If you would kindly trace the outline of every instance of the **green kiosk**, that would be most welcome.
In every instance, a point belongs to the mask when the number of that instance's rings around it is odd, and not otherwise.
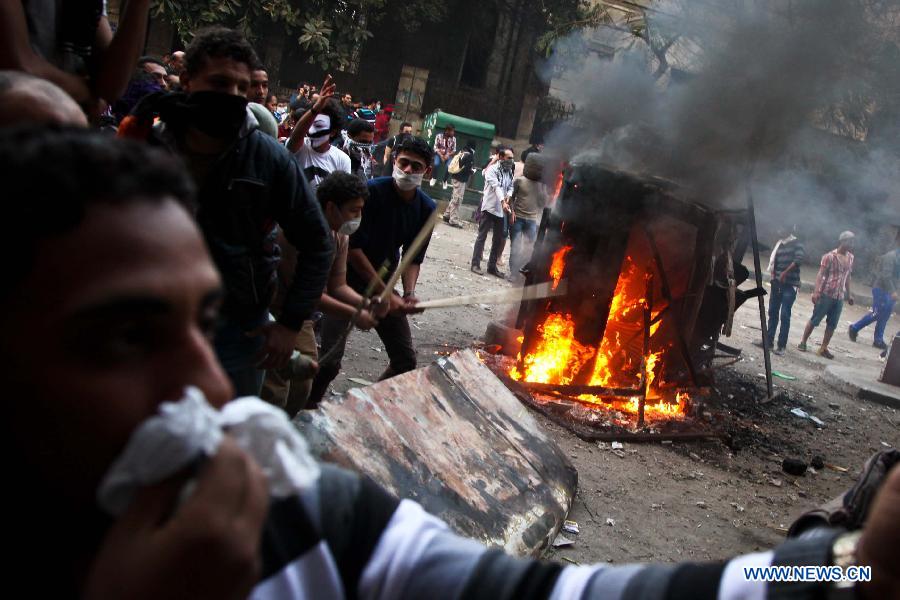
[[[480,170],[488,161],[495,133],[495,125],[462,117],[438,110],[427,115],[423,123],[423,136],[433,148],[434,140],[437,134],[442,132],[446,126],[451,125],[455,127],[457,142],[457,148],[461,149],[467,140],[471,139],[476,143],[475,160],[476,172],[470,177],[463,203],[480,206],[483,186],[483,178]],[[423,184],[423,190],[435,200],[449,200],[452,193],[452,186],[444,190],[440,182],[431,188],[426,180]]]

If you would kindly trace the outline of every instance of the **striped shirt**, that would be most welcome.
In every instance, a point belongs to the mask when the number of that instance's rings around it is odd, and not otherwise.
[[[434,150],[437,152],[449,157],[456,153],[456,136],[447,136],[443,133],[439,133],[435,138],[434,143]]]
[[[842,300],[848,290],[848,285],[852,269],[854,257],[850,251],[842,255],[835,249],[822,256],[816,284],[816,293],[832,299]]]

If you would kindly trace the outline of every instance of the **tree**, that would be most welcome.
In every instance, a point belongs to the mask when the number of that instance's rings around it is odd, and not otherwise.
[[[373,35],[371,29],[384,14],[403,14],[402,22],[413,31],[424,22],[436,22],[446,16],[446,3],[440,0],[406,0],[401,3],[394,0],[248,0],[220,0],[214,3],[197,0],[156,0],[155,15],[172,23],[181,39],[188,43],[196,31],[206,26],[220,24],[239,29],[250,39],[256,39],[273,24],[283,26],[287,35],[297,35],[296,42],[309,56],[309,61],[321,65],[323,69],[345,70],[352,62],[357,51]]]

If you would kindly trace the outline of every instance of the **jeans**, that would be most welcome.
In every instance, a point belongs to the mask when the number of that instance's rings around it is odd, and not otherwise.
[[[445,183],[449,177],[448,164],[451,159],[452,161],[452,156],[446,160],[442,160],[440,156],[435,152],[433,164],[432,178],[443,183]],[[443,166],[442,174],[439,177],[439,170]]]
[[[884,333],[894,307],[895,301],[888,292],[879,288],[872,288],[873,304],[871,311],[850,327],[857,333],[862,329],[874,322],[876,323],[874,338],[874,343],[884,343]]]
[[[256,355],[263,346],[264,340],[263,336],[249,337],[245,334],[266,322],[268,315],[264,313],[251,322],[243,323],[225,316],[221,318],[214,337],[214,348],[219,361],[231,381],[235,391],[236,397],[249,396],[259,396],[261,391],[265,372],[256,367]]]
[[[789,333],[792,307],[796,299],[797,289],[792,285],[784,284],[774,279],[771,283],[771,293],[769,302],[768,331],[768,342],[770,347],[774,346],[776,330],[778,326],[780,314],[780,330],[777,347],[781,349],[786,347]]]
[[[515,221],[510,226],[510,236],[512,245],[511,249],[510,264],[510,274],[516,275],[527,260],[527,251],[526,244],[533,245],[537,236],[538,225],[537,221],[517,217]]]
[[[389,359],[389,365],[379,378],[381,380],[416,369],[417,363],[416,354],[412,339],[410,326],[406,315],[391,313],[381,319],[375,329],[387,352]],[[347,320],[326,315],[321,322],[321,355],[325,354],[333,347],[338,346],[336,358],[327,364],[320,364],[319,371],[314,379],[306,408],[315,408],[327,390],[330,384],[340,372],[346,341],[342,336],[348,325]]]
[[[480,217],[479,228],[474,247],[471,264],[476,267],[480,267],[483,256],[483,251],[488,233],[492,233],[491,249],[488,261],[488,270],[492,271],[496,270],[497,261],[501,255],[505,244],[504,229],[505,217],[500,217],[486,211],[482,211]]]

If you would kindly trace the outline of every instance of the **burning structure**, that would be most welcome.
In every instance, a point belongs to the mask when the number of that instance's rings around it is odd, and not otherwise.
[[[515,387],[526,390],[536,402],[543,398],[618,415],[616,423],[637,431],[662,420],[680,420],[692,414],[692,405],[711,383],[713,361],[720,331],[728,331],[735,308],[759,291],[743,292],[736,287],[747,278],[747,270],[733,259],[747,219],[746,211],[715,211],[691,198],[686,190],[662,179],[634,176],[586,158],[575,161],[563,174],[555,210],[545,210],[532,259],[524,269],[527,285],[550,281],[553,288],[565,279],[569,291],[563,296],[522,302],[515,327],[523,332],[514,363],[499,367]]]

